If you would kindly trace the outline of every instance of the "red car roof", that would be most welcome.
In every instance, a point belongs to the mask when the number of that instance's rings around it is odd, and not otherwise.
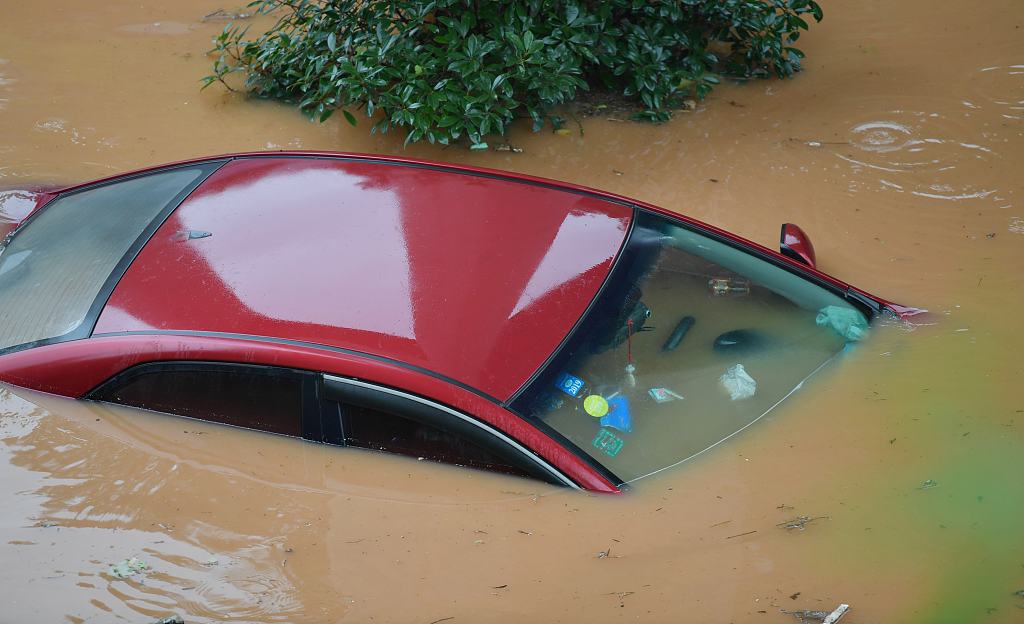
[[[118,283],[94,330],[94,334],[162,330],[220,332],[296,340],[357,351],[419,367],[461,383],[505,401],[530,378],[562,340],[596,294],[624,240],[633,209],[604,199],[528,182],[431,167],[323,157],[260,157],[231,160],[204,182],[163,224]]]

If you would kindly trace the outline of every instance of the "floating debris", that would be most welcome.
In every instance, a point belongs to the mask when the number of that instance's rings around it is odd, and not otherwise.
[[[796,529],[801,531],[805,530],[807,524],[820,519],[829,519],[828,516],[809,517],[807,516],[799,516],[775,526],[788,530],[792,530]]]
[[[938,486],[938,484],[935,480],[929,479],[921,483],[923,484],[916,489],[923,490],[930,489]]]
[[[623,591],[619,592],[609,592],[603,595],[612,595],[617,597],[619,601],[619,606],[624,608],[624,599],[629,596],[634,594],[634,591]]]
[[[149,568],[147,564],[135,557],[123,560],[111,566],[108,571],[113,577],[121,579],[128,578],[137,574],[140,574]]]
[[[220,8],[204,16],[201,21],[205,22],[216,21],[227,21],[248,19],[254,15],[254,12],[249,12],[242,10],[230,11]]]
[[[796,611],[781,610],[785,614],[792,615],[802,622],[810,620],[813,621],[823,621],[829,614],[829,612],[823,611],[802,610]]]
[[[850,608],[848,604],[842,603],[836,609],[830,612],[826,611],[804,610],[790,611],[782,610],[783,613],[796,617],[800,622],[813,621],[819,621],[825,624],[835,624]]]
[[[832,612],[824,619],[823,624],[834,624],[840,620],[843,616],[850,608],[848,604],[841,604]]]
[[[177,615],[173,615],[166,618],[157,621],[152,624],[185,624],[185,623],[182,617]]]

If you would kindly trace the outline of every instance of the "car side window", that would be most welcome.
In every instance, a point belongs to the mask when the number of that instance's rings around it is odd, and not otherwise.
[[[420,458],[428,460],[522,476],[529,476],[524,471],[484,448],[479,447],[463,437],[402,415],[355,405],[338,403],[338,413],[341,420],[345,446],[376,450]]]
[[[292,436],[303,436],[304,406],[311,401],[307,396],[315,379],[310,373],[270,367],[212,363],[150,363],[131,368],[110,380],[92,392],[88,398],[241,427]]]
[[[573,483],[510,438],[467,416],[415,396],[369,384],[303,371],[265,366],[207,362],[153,362],[132,367],[105,382],[86,397],[91,399],[339,445],[375,450],[518,476],[535,478],[551,483],[564,485]]]
[[[322,421],[325,442],[410,456],[428,460],[519,476],[536,478],[552,483],[565,484],[525,454],[467,417],[463,418],[400,393],[391,394],[364,384],[327,377],[324,383]]]

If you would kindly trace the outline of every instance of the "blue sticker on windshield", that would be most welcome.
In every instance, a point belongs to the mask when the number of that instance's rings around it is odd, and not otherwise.
[[[567,373],[562,373],[557,379],[555,383],[556,387],[563,392],[572,397],[577,397],[585,385],[583,380]]]
[[[601,428],[592,442],[593,446],[607,455],[614,458],[621,450],[624,445],[624,440],[605,428]]]
[[[604,427],[611,427],[627,433],[632,431],[631,413],[628,398],[620,395],[608,400],[608,413],[600,419],[600,424]]]

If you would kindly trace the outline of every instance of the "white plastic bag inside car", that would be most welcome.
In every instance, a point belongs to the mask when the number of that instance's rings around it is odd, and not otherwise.
[[[725,373],[720,377],[720,383],[727,391],[733,401],[746,399],[752,397],[756,393],[757,383],[746,371],[742,364],[735,364],[727,369]]]

